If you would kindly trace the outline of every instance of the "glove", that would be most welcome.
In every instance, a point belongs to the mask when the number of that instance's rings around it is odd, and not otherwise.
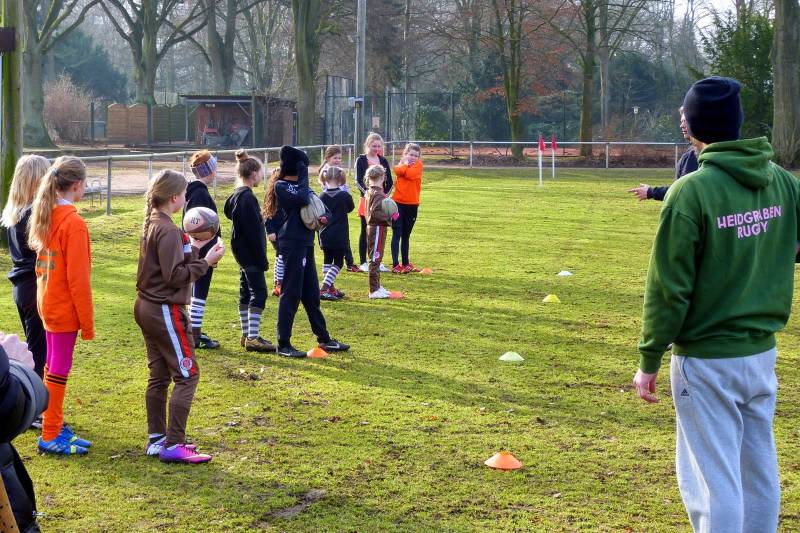
[[[399,212],[395,212],[391,217],[392,222],[393,221],[396,221],[400,216]]]

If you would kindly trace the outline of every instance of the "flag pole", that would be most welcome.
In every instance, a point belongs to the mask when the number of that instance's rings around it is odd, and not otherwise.
[[[538,142],[538,159],[539,181],[539,186],[543,186],[543,147],[544,143],[542,134],[540,131]]]

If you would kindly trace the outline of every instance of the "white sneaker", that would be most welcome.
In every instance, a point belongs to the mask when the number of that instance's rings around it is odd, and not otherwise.
[[[369,298],[372,299],[384,299],[389,298],[390,294],[387,290],[382,287],[379,287],[379,289],[373,292],[369,293]]]
[[[381,263],[379,267],[380,272],[388,272],[391,270],[389,269]]]
[[[164,445],[166,440],[165,436],[153,443],[148,441],[145,451],[147,456],[158,456]]]
[[[359,267],[359,269],[360,271],[365,273],[369,272],[369,268],[368,263],[362,263]]]

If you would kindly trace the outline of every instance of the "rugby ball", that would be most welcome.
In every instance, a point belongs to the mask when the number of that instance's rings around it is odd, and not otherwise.
[[[215,237],[219,230],[219,217],[212,209],[205,207],[195,207],[186,212],[183,219],[183,227],[184,231],[195,239],[201,241],[209,240]]]
[[[394,214],[398,212],[398,207],[396,202],[392,198],[386,197],[382,202],[382,207],[387,216],[391,218]]]

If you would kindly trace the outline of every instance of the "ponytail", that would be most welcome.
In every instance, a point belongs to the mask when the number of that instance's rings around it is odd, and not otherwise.
[[[62,156],[57,158],[42,179],[32,203],[32,212],[28,227],[28,243],[32,250],[40,252],[46,248],[52,219],[52,213],[57,201],[57,193],[69,190],[73,185],[86,179],[86,168],[84,164],[79,158],[72,156]]]
[[[273,170],[267,185],[262,208],[262,215],[265,219],[272,218],[277,211],[277,199],[275,191],[275,183],[284,177],[280,167]]]

